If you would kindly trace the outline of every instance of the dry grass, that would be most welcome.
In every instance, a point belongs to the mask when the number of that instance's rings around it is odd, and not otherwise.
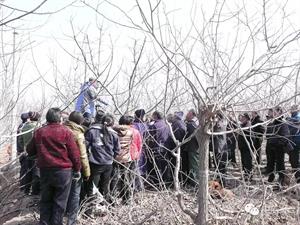
[[[228,178],[228,183],[233,186],[232,190],[234,194],[234,198],[230,199],[209,199],[209,224],[226,224],[230,225],[239,224],[264,224],[271,225],[282,224],[293,225],[300,224],[300,195],[299,187],[291,180],[290,186],[278,191],[274,191],[274,184],[269,184],[264,180],[267,178],[260,178],[256,175],[254,181],[249,183],[237,179],[232,175]],[[97,207],[95,218],[87,218],[82,212],[79,216],[80,220],[80,224],[105,224],[109,225],[118,224],[146,224],[168,224],[172,225],[179,224],[192,224],[192,220],[179,209],[175,194],[172,190],[164,190],[166,191],[154,192],[147,191],[136,193],[133,202],[129,205],[124,205],[118,204],[114,207],[106,206]],[[32,225],[37,224],[38,218],[38,199],[32,197],[28,197],[19,192],[17,170],[18,172],[17,161],[15,163],[1,169],[0,188],[0,224],[11,225]],[[184,203],[187,208],[193,211],[197,212],[196,197],[196,191],[192,189],[183,191]],[[252,203],[259,211],[258,215],[254,216],[245,210],[246,205]],[[237,171],[230,173],[238,175]]]

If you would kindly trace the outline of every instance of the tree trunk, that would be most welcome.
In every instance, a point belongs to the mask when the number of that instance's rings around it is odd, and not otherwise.
[[[196,225],[206,225],[208,220],[208,158],[209,140],[209,136],[206,131],[206,127],[205,124],[200,122],[200,128],[196,135],[197,140],[199,144],[199,150],[198,148],[199,154],[199,187],[197,199],[198,203],[198,212],[195,221],[194,221]]]

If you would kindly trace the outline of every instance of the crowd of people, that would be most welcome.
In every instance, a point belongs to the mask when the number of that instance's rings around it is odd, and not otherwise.
[[[97,197],[96,192],[101,193],[107,203],[112,206],[116,204],[131,204],[134,193],[147,189],[156,190],[173,187],[176,162],[175,153],[180,145],[180,170],[179,179],[182,184],[189,187],[195,187],[199,178],[199,149],[201,149],[195,134],[199,126],[196,111],[191,109],[185,114],[180,111],[169,114],[165,117],[160,111],[154,111],[149,117],[143,108],[135,111],[134,115],[122,115],[117,124],[114,115],[104,112],[90,102],[96,99],[95,94],[91,95],[92,79],[90,84],[82,88],[75,111],[71,112],[67,118],[62,118],[62,111],[58,108],[50,108],[46,115],[46,123],[39,127],[38,122],[42,116],[37,112],[21,113],[22,123],[18,128],[17,148],[21,163],[20,180],[21,190],[28,195],[40,195],[40,224],[62,225],[64,216],[68,217],[68,225],[75,224],[81,201],[91,201]],[[266,121],[262,120],[257,112],[239,114],[237,119],[228,115],[217,113],[211,127],[212,134],[210,139],[209,152],[209,167],[215,170],[221,184],[226,187],[226,181],[225,177],[229,163],[235,166],[240,162],[236,158],[236,152],[239,148],[244,180],[251,181],[254,165],[262,164],[262,142],[266,140],[266,154],[267,164],[265,173],[268,177],[268,182],[274,182],[276,173],[280,174],[278,180],[281,185],[286,177],[284,156],[287,152],[297,182],[300,183],[299,159],[300,149],[300,111],[294,109],[289,117],[284,116],[283,110],[279,107],[267,111]],[[85,214],[92,216],[94,208],[89,208]],[[86,103],[87,107],[79,106]]]
[[[226,172],[226,168],[230,162],[233,166],[237,166],[236,149],[240,151],[241,166],[243,173],[242,179],[246,181],[251,181],[254,173],[254,166],[263,170],[257,170],[263,175],[267,175],[269,182],[273,182],[278,173],[278,182],[279,188],[284,185],[285,181],[288,179],[285,162],[285,156],[288,156],[296,182],[300,183],[300,111],[297,106],[293,106],[289,116],[280,106],[268,109],[265,120],[262,119],[258,112],[245,113],[238,115],[237,121],[230,115],[225,118],[224,115],[217,115],[217,121],[212,130],[216,132],[225,131],[223,135],[212,135],[210,146],[210,151],[213,152],[213,160],[210,159],[210,168],[214,164],[219,174],[219,180],[226,187],[226,181],[222,178]],[[263,148],[266,158],[266,165],[263,169],[260,165],[262,164],[262,152]],[[265,145],[262,145],[264,141]]]

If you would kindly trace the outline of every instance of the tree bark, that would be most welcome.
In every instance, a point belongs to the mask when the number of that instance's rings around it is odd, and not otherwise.
[[[197,140],[199,144],[199,149],[198,147],[199,155],[199,187],[197,199],[198,203],[198,212],[196,218],[194,222],[197,225],[206,225],[208,220],[208,158],[209,140],[209,136],[207,133],[207,125],[205,125],[205,120],[203,117],[201,122],[200,120],[200,128],[196,135]]]

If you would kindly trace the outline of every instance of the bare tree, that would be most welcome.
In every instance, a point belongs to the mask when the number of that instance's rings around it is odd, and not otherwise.
[[[106,7],[113,7],[125,19],[121,21],[108,16],[98,8],[92,8],[110,22],[129,29],[136,30],[145,35],[154,47],[154,52],[158,55],[166,71],[165,76],[171,72],[179,74],[179,79],[183,79],[189,90],[190,95],[195,101],[198,112],[199,128],[196,135],[199,145],[200,175],[198,197],[198,212],[193,217],[195,224],[208,224],[208,218],[208,147],[210,136],[218,134],[212,131],[213,119],[218,112],[225,115],[229,112],[256,110],[260,111],[278,105],[288,105],[299,94],[298,90],[288,92],[287,90],[294,89],[292,83],[295,79],[296,88],[298,81],[297,76],[299,65],[299,58],[294,50],[300,35],[299,28],[289,24],[284,24],[288,21],[286,11],[287,3],[275,5],[271,5],[269,1],[261,1],[259,5],[255,4],[255,14],[250,12],[253,10],[254,4],[236,1],[235,5],[225,1],[216,1],[213,7],[208,10],[197,3],[193,5],[194,10],[190,11],[190,23],[185,25],[185,29],[176,26],[177,20],[172,17],[172,12],[167,11],[166,6],[162,1],[152,1],[144,2],[136,0],[134,6],[134,10],[126,11],[112,1],[105,1]],[[173,79],[166,79],[165,94],[169,85],[173,83]],[[280,24],[276,23],[277,16],[275,12],[280,14]],[[186,86],[179,85],[177,92]],[[139,19],[135,15],[139,13]]]

